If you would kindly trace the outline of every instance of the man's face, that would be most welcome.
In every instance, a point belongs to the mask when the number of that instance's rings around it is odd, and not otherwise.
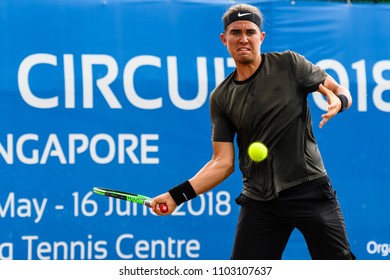
[[[243,20],[241,21],[236,21],[230,24],[227,28],[224,33],[221,34],[221,38],[222,42],[226,45],[229,52],[232,57],[236,63],[249,64],[253,62],[258,59],[260,52],[260,48],[265,36],[265,32],[261,32],[258,26],[254,23],[250,21]]]

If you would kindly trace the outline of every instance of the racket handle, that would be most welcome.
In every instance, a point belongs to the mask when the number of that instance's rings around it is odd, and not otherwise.
[[[163,204],[159,204],[160,211],[163,213],[167,213],[168,211],[168,207],[166,203],[161,203]]]
[[[159,207],[161,212],[163,213],[167,213],[168,211],[168,207],[166,203],[161,203],[163,204],[159,204],[158,207]],[[151,200],[147,200],[143,203],[147,206],[150,207]]]

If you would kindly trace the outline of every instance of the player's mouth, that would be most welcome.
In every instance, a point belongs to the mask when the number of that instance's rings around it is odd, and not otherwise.
[[[241,47],[243,48],[238,48],[237,52],[240,53],[247,53],[251,51],[249,48],[247,48]]]

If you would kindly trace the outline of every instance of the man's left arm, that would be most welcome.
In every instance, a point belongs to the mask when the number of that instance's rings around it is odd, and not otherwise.
[[[319,125],[321,129],[326,123],[328,121],[338,113],[340,113],[344,111],[350,107],[352,103],[352,98],[349,90],[337,83],[331,76],[327,76],[324,82],[324,85],[320,84],[318,91],[326,97],[328,104],[328,112],[322,115],[322,120]]]

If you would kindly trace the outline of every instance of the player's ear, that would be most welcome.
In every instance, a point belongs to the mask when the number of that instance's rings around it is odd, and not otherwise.
[[[220,38],[223,44],[226,46],[227,44],[225,33],[221,33],[220,36]]]
[[[264,41],[266,34],[266,32],[262,31],[261,30],[260,42],[262,43]]]

